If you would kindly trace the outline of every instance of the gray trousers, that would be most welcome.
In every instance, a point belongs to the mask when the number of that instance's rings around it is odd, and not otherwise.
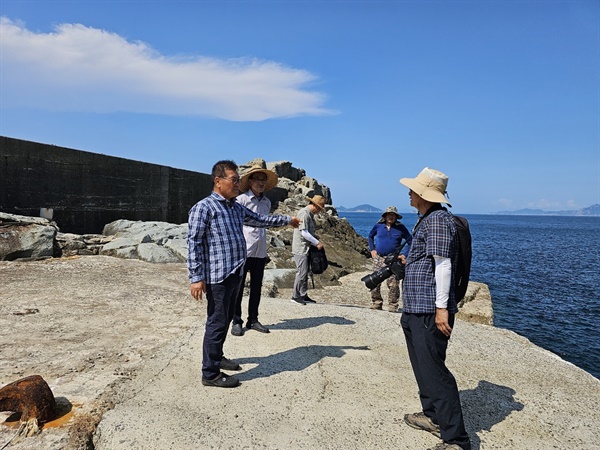
[[[296,276],[295,278],[292,296],[295,299],[300,299],[304,298],[307,294],[308,288],[308,276],[309,272],[308,255],[298,255],[294,254],[293,257],[297,270]]]

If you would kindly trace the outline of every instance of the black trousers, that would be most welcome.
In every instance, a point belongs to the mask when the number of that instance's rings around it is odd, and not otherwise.
[[[248,273],[250,274],[250,292],[248,306],[248,322],[254,322],[258,321],[258,311],[261,298],[261,294],[266,258],[260,258],[248,257],[244,266],[243,273],[237,298],[233,322],[235,323],[242,324],[242,301],[245,281]]]
[[[223,357],[223,348],[229,326],[233,318],[237,297],[241,282],[241,276],[242,272],[241,267],[220,283],[214,284],[207,284],[206,288],[207,310],[207,315],[203,345],[202,377],[206,379],[213,379],[220,374],[220,364]]]
[[[456,444],[467,450],[471,448],[469,438],[465,429],[458,389],[455,378],[445,365],[446,353],[449,339],[438,330],[435,324],[435,314],[420,314],[402,313],[401,323],[404,333],[410,360],[418,386],[421,403],[424,414],[440,427],[443,441],[452,444]],[[454,315],[450,315],[449,322],[450,326],[454,326]]]

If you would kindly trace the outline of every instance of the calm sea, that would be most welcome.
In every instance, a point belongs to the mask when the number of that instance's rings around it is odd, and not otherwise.
[[[509,329],[527,338],[537,345],[551,351],[600,379],[600,334],[597,328],[600,316],[600,217],[521,216],[499,215],[465,215],[470,224],[473,241],[473,255],[471,280],[488,284],[492,296],[495,326]],[[381,213],[340,213],[340,217],[345,217],[360,235],[366,237],[374,223],[379,219]],[[406,213],[401,221],[411,230],[417,219],[416,213]]]

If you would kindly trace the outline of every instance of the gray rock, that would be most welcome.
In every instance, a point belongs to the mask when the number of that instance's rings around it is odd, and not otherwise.
[[[177,256],[181,262],[185,262],[187,259],[187,254],[188,252],[186,239],[177,238],[173,239],[169,239],[163,244],[165,248],[167,248]]]
[[[55,250],[54,242],[58,229],[55,223],[46,219],[40,218],[16,215],[4,213],[0,213],[0,260],[10,261],[20,259],[39,259],[51,257],[60,250]]]
[[[121,237],[112,240],[112,241],[104,245],[100,253],[103,255],[112,256],[112,251],[121,248],[130,247],[134,247],[140,244],[139,240],[127,237]]]
[[[104,226],[102,234],[106,236],[111,235],[117,235],[126,231],[136,222],[130,220],[120,219],[121,220],[114,221]]]
[[[182,262],[180,258],[169,249],[165,247],[152,243],[142,243],[137,246],[137,250],[138,258],[145,261],[155,263],[171,263]]]
[[[293,167],[291,162],[287,161],[281,161],[277,162],[273,162],[267,163],[267,168],[273,171],[277,174],[279,178],[287,178],[295,182],[301,179],[306,173],[304,169],[300,169]]]
[[[116,249],[110,254],[107,253],[106,255],[124,259],[139,259],[139,256],[137,252],[138,245],[132,246],[124,247]]]

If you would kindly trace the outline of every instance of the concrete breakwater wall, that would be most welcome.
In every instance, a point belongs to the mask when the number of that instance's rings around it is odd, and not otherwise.
[[[206,174],[40,143],[0,136],[0,210],[8,213],[32,216],[38,216],[42,208],[52,211],[52,218],[64,232],[79,233],[101,233],[104,225],[118,219],[149,221],[154,220],[176,223],[186,223],[189,209],[196,202],[210,193],[212,186],[210,174]]]

